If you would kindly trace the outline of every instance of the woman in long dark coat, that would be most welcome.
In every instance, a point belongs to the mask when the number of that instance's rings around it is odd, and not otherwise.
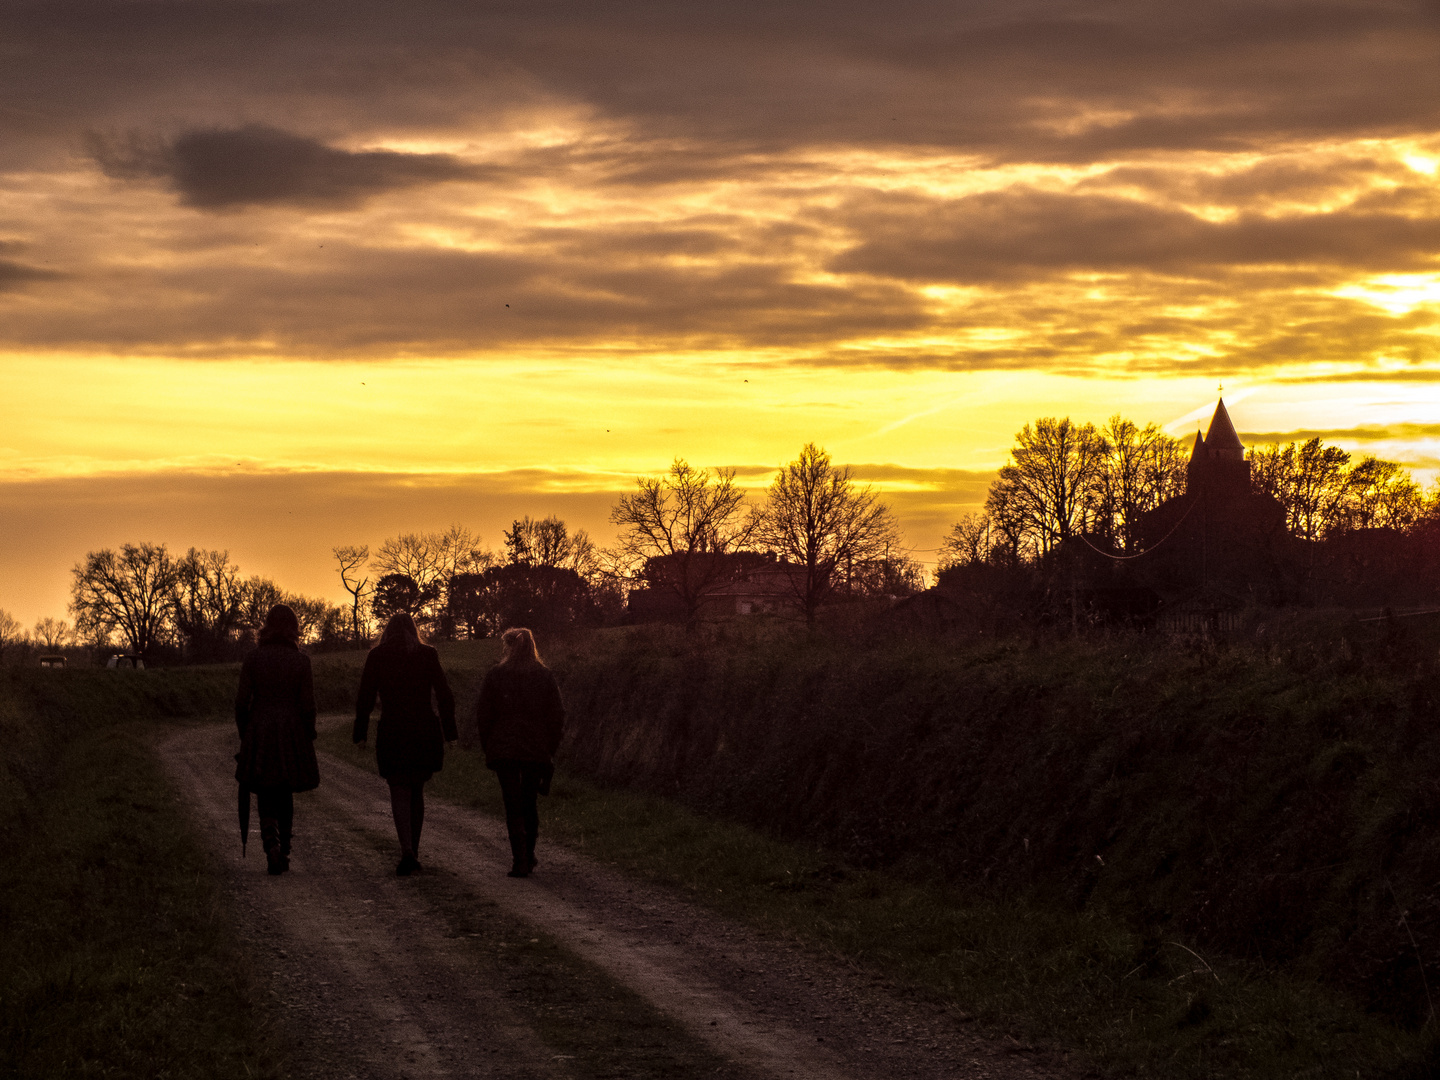
[[[366,743],[369,721],[378,694],[381,704],[376,743],[378,771],[389,784],[392,812],[401,851],[396,873],[404,877],[421,869],[417,854],[424,814],[423,785],[442,768],[445,742],[457,739],[453,697],[436,650],[422,642],[412,616],[399,612],[389,620],[379,643],[367,656],[357,700],[353,742]],[[432,708],[432,695],[440,714]]]
[[[541,661],[531,630],[515,627],[502,634],[503,658],[486,676],[477,701],[477,722],[479,737],[488,767],[496,773],[502,791],[512,858],[511,877],[526,877],[536,865],[535,848],[538,832],[537,794],[548,792],[553,770],[553,758],[563,735],[564,709],[556,679]]]
[[[293,793],[311,790],[320,784],[314,747],[316,714],[310,658],[299,650],[300,627],[293,609],[281,603],[271,608],[259,635],[259,645],[243,661],[235,705],[235,718],[241,740],[235,779],[257,795],[262,839],[270,875],[288,871],[293,821]]]

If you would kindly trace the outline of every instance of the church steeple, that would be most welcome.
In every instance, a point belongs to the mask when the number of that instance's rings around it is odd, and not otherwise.
[[[1240,460],[1244,459],[1244,447],[1240,440],[1227,411],[1222,397],[1219,400],[1203,442],[1207,457]]]
[[[1203,437],[1197,432],[1187,472],[1187,490],[1192,491],[1208,490],[1218,493],[1240,493],[1249,491],[1250,464],[1245,458],[1245,451],[1221,397],[1212,417],[1208,431]]]

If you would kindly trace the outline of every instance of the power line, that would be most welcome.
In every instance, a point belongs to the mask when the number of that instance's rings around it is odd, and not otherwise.
[[[1103,551],[1090,542],[1084,534],[1080,534],[1079,538],[1096,553],[1115,561],[1129,561],[1140,558],[1153,552],[1169,539],[1186,519],[1197,504],[1201,501],[1198,494],[1181,517],[1166,535],[1146,550],[1132,555],[1116,555]]]

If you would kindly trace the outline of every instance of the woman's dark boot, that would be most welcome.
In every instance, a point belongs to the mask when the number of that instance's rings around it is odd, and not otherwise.
[[[266,855],[268,874],[279,875],[288,868],[288,860],[282,851],[279,835],[278,821],[273,818],[260,818],[262,845]]]
[[[525,853],[526,863],[529,869],[532,870],[539,864],[535,857],[535,851],[537,836],[535,832],[527,830],[524,849]]]
[[[511,820],[506,823],[512,855],[512,867],[506,876],[515,877],[526,877],[530,873],[531,865],[526,849],[526,833],[523,822],[516,820]]]

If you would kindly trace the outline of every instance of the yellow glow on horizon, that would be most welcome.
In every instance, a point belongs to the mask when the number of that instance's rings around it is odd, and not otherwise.
[[[463,361],[319,362],[57,359],[44,364],[7,362],[6,397],[0,407],[0,463],[12,478],[176,471],[223,473],[338,471],[461,475],[527,470],[553,473],[553,483],[571,490],[662,469],[676,454],[700,465],[778,465],[809,439],[827,446],[837,460],[985,470],[1001,465],[1017,429],[1042,414],[1102,423],[1117,410],[1142,424],[1154,420],[1172,429],[1213,408],[1214,380],[1200,375],[1156,384],[1141,379],[1024,371],[896,372],[878,368],[812,370],[742,361],[712,364],[706,379],[696,379],[689,358],[649,359],[641,366],[620,355],[609,362],[538,357]],[[1313,426],[1313,418],[1283,410],[1269,419],[1236,418],[1250,429]],[[1430,383],[1390,389],[1395,401],[1434,401]],[[1389,421],[1391,415],[1358,406],[1346,426]],[[1260,391],[1237,383],[1225,395],[1236,406]],[[1313,409],[1318,390],[1284,390]],[[1319,397],[1351,400],[1339,387]]]
[[[1364,282],[1343,286],[1332,291],[1335,296],[1362,300],[1395,315],[1406,315],[1418,307],[1440,302],[1440,273],[1417,273],[1413,274],[1388,274],[1369,277]]]

